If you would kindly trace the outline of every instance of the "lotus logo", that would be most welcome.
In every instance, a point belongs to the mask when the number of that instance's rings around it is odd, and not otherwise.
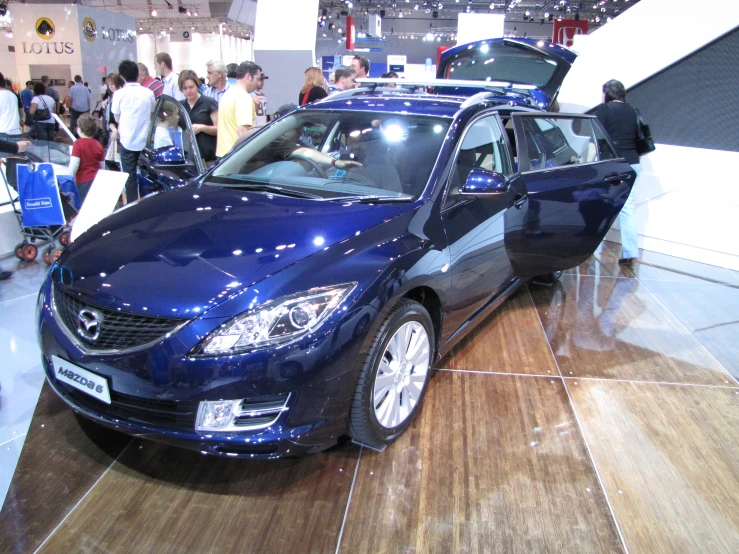
[[[38,19],[36,23],[36,31],[39,37],[46,40],[50,39],[54,36],[55,32],[55,27],[53,22],[47,18],[43,17]]]
[[[93,19],[88,17],[83,20],[82,28],[84,35],[87,41],[94,41],[97,35],[96,25]]]
[[[77,332],[82,338],[90,342],[94,342],[98,339],[100,334],[101,318],[100,314],[93,310],[85,308],[79,311],[77,318]]]

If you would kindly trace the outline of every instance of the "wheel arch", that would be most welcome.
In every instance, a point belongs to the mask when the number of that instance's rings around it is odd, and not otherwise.
[[[441,335],[442,321],[442,305],[438,294],[431,288],[427,286],[418,286],[405,293],[402,297],[415,301],[422,305],[428,312],[431,317],[434,329],[434,348],[435,352],[434,359],[438,356],[439,343]]]

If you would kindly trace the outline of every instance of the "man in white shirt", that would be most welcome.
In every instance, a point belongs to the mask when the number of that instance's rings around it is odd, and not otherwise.
[[[151,114],[155,105],[155,98],[153,92],[147,88],[142,87],[138,82],[138,66],[134,61],[124,60],[119,65],[118,71],[120,75],[126,82],[125,86],[114,93],[112,100],[111,111],[115,116],[118,123],[118,132],[121,148],[121,164],[123,172],[129,173],[125,186],[127,203],[138,199],[137,166],[139,157],[146,144],[150,126]]]
[[[107,77],[103,76],[101,81],[101,85],[99,89],[99,93],[100,99],[104,98],[106,94],[108,91],[107,81]]]
[[[23,113],[22,103],[19,108],[19,98],[11,91],[5,88],[5,77],[0,72],[0,133],[16,135],[22,133],[21,124],[21,113]]]
[[[228,81],[227,76],[227,67],[221,60],[211,60],[206,64],[207,76],[207,82],[208,86],[203,95],[212,98],[219,104],[223,95],[231,86]]]
[[[173,63],[170,55],[163,52],[156,54],[154,63],[156,72],[161,79],[164,85],[163,93],[172,97],[179,101],[186,98],[179,88],[178,80],[179,74],[173,71]]]

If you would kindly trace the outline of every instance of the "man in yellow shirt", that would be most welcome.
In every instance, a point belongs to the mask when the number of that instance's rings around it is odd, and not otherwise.
[[[238,67],[236,84],[228,89],[220,100],[218,112],[218,124],[216,156],[220,158],[226,155],[241,136],[245,134],[255,125],[256,117],[255,105],[249,93],[255,91],[259,84],[259,79],[262,72],[261,67],[251,61],[241,62]]]

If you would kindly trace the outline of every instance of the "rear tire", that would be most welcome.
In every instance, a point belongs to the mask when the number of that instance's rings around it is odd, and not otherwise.
[[[23,250],[26,245],[26,243],[21,243],[16,246],[14,251],[15,255],[19,260],[23,260]]]
[[[69,231],[64,231],[60,234],[59,239],[59,241],[62,246],[68,246],[70,242],[71,232]]]
[[[354,440],[371,448],[381,449],[401,435],[410,425],[420,407],[432,374],[431,367],[435,339],[432,321],[427,311],[420,303],[407,299],[402,299],[392,308],[372,339],[368,351],[360,356],[361,370],[350,413],[349,432]]]

